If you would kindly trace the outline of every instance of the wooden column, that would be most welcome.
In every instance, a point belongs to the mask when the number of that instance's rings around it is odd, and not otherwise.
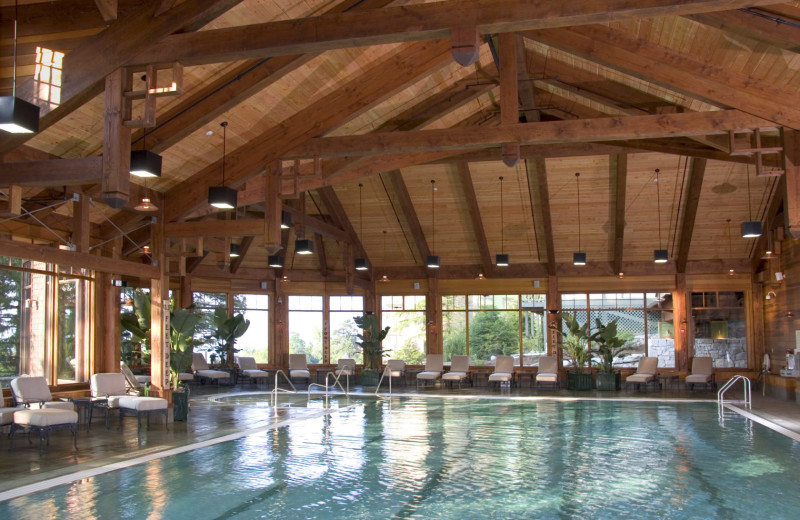
[[[91,369],[93,373],[98,372],[118,372],[121,352],[120,346],[121,336],[119,315],[120,311],[120,289],[112,284],[113,275],[97,272],[95,280],[95,319],[96,323],[94,341],[94,365]]]
[[[169,385],[169,356],[170,352],[169,337],[169,278],[166,273],[166,266],[165,243],[163,229],[163,219],[159,219],[152,227],[153,258],[158,264],[159,276],[151,280],[151,394],[164,398],[171,402],[171,391]]]
[[[125,73],[124,69],[118,69],[106,77],[105,88],[104,132],[103,141],[102,200],[113,208],[119,208],[125,205],[129,200],[130,186],[130,154],[131,132],[123,123],[130,116],[127,112],[124,94],[130,75]]]
[[[691,294],[687,292],[686,285],[686,276],[683,272],[676,275],[676,288],[673,294],[673,305],[674,315],[673,320],[675,359],[676,368],[680,371],[689,371],[689,359],[692,348],[694,336],[694,325],[690,310],[691,298]]]
[[[554,275],[548,276],[547,305],[548,312],[546,318],[548,330],[547,335],[548,339],[547,344],[547,354],[551,356],[554,355],[558,358],[558,366],[561,367],[563,358],[561,349],[557,348],[560,338],[560,334],[550,328],[555,327],[560,329],[561,325],[560,301],[560,297],[558,289],[558,277]]]
[[[752,338],[752,348],[747,349],[748,355],[748,366],[753,367],[757,370],[761,369],[763,357],[765,352],[765,328],[764,305],[764,292],[763,285],[758,282],[752,283],[752,305],[750,306],[752,314],[750,332],[749,337]]]
[[[268,255],[273,255],[278,253],[281,249],[282,237],[281,229],[282,217],[282,202],[280,196],[280,176],[282,172],[282,168],[281,161],[274,161],[268,165],[265,174],[265,193],[264,191],[265,225],[264,243]]]
[[[784,153],[784,161],[786,192],[784,213],[785,217],[786,231],[789,236],[795,239],[800,238],[800,131],[786,128],[783,128],[781,133],[782,137]]]
[[[89,203],[90,199],[88,195],[81,193],[78,200],[73,203],[73,243],[75,244],[77,252],[88,253],[90,244],[90,227],[89,214],[90,208]]]
[[[191,306],[193,302],[192,277],[190,276],[182,276],[180,279],[180,301],[179,306],[185,308]]]
[[[270,314],[274,314],[275,323],[273,328],[274,332],[274,340],[271,342],[269,355],[270,363],[273,367],[288,369],[288,350],[289,340],[288,321],[289,317],[288,310],[288,298],[283,291],[283,282],[278,278],[275,282],[275,310]]]
[[[441,306],[441,300],[438,285],[438,278],[428,278],[428,289],[426,297],[426,354],[442,354],[443,352],[441,337],[442,317],[440,310]]]

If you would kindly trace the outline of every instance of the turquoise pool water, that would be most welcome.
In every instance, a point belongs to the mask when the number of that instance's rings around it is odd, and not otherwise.
[[[383,401],[366,399],[327,415],[310,418],[286,426],[0,503],[0,518],[19,519],[72,518],[144,519],[171,518],[211,519],[300,518],[559,518],[725,518],[794,519],[800,517],[800,444],[730,412],[721,427],[714,404],[473,400],[408,398]]]

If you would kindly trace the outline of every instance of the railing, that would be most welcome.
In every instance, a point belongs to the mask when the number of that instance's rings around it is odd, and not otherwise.
[[[327,400],[329,389],[335,387],[337,384],[345,395],[349,395],[349,380],[348,383],[348,390],[346,390],[341,384],[339,380],[342,375],[346,375],[344,373],[336,374],[333,372],[327,372],[325,379],[325,383],[324,385],[317,383],[310,383],[308,386],[309,396],[313,387],[325,388],[325,396]],[[328,379],[332,377],[334,382],[330,385],[328,383]]]
[[[389,398],[392,394],[392,379],[390,366],[386,365],[384,369],[378,384],[375,391],[375,395],[378,396],[381,385],[388,372],[389,376]]]
[[[292,393],[297,393],[297,389],[283,370],[279,369],[275,373],[275,378],[274,389],[270,392],[276,395],[279,391],[283,392]],[[279,388],[279,383],[278,376],[281,374],[293,390],[288,390]]]
[[[729,379],[726,383],[718,392],[718,411],[721,417],[723,414],[724,406],[725,402],[724,397],[725,392],[733,386],[736,382],[741,380],[743,382],[744,398],[742,402],[747,409],[751,409],[752,396],[751,391],[751,382],[749,378],[741,375],[736,375]]]

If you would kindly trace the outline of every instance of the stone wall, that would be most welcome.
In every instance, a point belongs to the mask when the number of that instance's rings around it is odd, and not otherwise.
[[[713,366],[719,368],[747,368],[747,363],[746,340],[743,338],[723,339],[712,339],[696,338],[694,342],[695,357],[711,357],[713,360]]]
[[[649,342],[649,356],[658,358],[658,367],[673,368],[676,366],[675,357],[675,351],[674,340],[670,338],[652,338]]]

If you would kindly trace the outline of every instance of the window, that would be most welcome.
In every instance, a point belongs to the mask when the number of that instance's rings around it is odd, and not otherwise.
[[[361,350],[357,343],[357,335],[362,333],[352,318],[363,315],[363,296],[329,296],[330,345],[330,363],[337,363],[339,358],[354,358],[358,364],[363,362]]]
[[[195,351],[204,352],[207,357],[211,358],[212,363],[216,358],[216,354],[212,355],[215,345],[212,338],[216,329],[213,318],[216,309],[223,309],[227,310],[227,293],[193,292],[193,303],[197,312],[201,317],[195,331]]]
[[[524,365],[534,365],[538,363],[538,357],[546,352],[546,344],[545,295],[451,295],[442,297],[443,321],[443,347],[445,360],[450,361],[453,355],[469,355],[476,365],[493,364],[498,355],[513,355],[518,366],[520,356]]]
[[[391,359],[401,359],[410,364],[423,364],[425,360],[426,348],[426,304],[425,297],[420,295],[392,296],[381,296],[381,323],[383,328],[390,326],[388,334],[383,343],[383,349]]]
[[[604,324],[617,319],[618,336],[626,340],[628,350],[625,355],[615,361],[615,366],[633,367],[638,365],[639,359],[644,356],[658,357],[658,367],[675,368],[674,331],[672,293],[591,293],[589,294],[562,294],[562,312],[574,313],[579,323],[584,324],[589,320],[591,331],[596,328],[597,318]]]
[[[20,271],[4,269],[0,268],[0,387],[7,387],[10,380],[19,374],[20,358],[20,348],[22,314],[24,307],[22,300],[22,275]],[[21,267],[21,261],[17,259],[11,259],[7,257],[0,257],[0,265],[11,265]]]
[[[35,101],[41,106],[49,106],[49,111],[59,107],[61,100],[62,73],[64,53],[36,46],[36,58],[34,76],[34,89]]]
[[[691,296],[694,331],[694,356],[712,357],[714,367],[723,368],[747,368],[747,352],[745,310],[744,306],[745,296],[744,292],[738,291],[724,292],[693,292]]]
[[[305,296],[296,295],[288,297],[289,313],[289,354],[305,354],[308,363],[323,363],[323,296]]]
[[[241,355],[254,357],[257,363],[268,363],[269,331],[269,296],[262,294],[237,294],[234,299],[234,307],[235,313],[243,313],[245,320],[251,321],[247,331],[236,341],[236,347]]]

